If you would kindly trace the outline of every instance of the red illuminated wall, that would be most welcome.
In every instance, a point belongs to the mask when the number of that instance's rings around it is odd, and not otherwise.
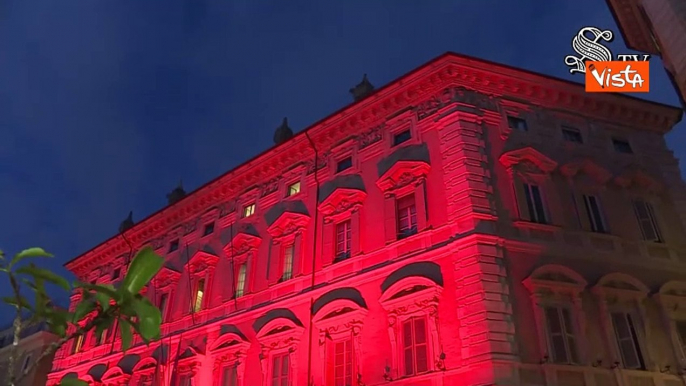
[[[679,112],[671,108],[618,96],[584,94],[582,86],[448,53],[307,129],[313,144],[302,133],[199,189],[181,201],[149,217],[125,233],[136,247],[151,245],[169,260],[145,295],[159,304],[164,293],[167,300],[161,339],[148,347],[139,343],[123,355],[116,334],[99,343],[91,335],[76,352],[72,343],[58,352],[49,384],[74,375],[98,385],[148,385],[154,377],[167,386],[176,370],[180,379],[192,378],[193,385],[219,385],[224,377],[235,377],[238,385],[273,385],[274,365],[288,356],[287,375],[291,386],[352,384],[447,385],[517,384],[521,363],[540,364],[539,337],[531,323],[533,313],[523,281],[536,267],[545,265],[543,246],[533,233],[553,232],[550,225],[534,226],[524,213],[513,185],[523,174],[535,181],[555,172],[602,174],[604,169],[560,161],[557,154],[544,155],[545,142],[511,130],[507,116],[520,116],[532,124],[542,111],[554,108],[590,120],[612,120],[617,125],[652,127],[658,138],[673,125]],[[129,250],[123,238],[115,237],[66,265],[82,280],[108,282],[123,276]],[[202,279],[205,291],[200,309],[191,313],[191,297]],[[242,264],[247,266],[245,293],[236,296]],[[291,279],[284,275],[286,250],[293,255]],[[565,211],[566,204],[549,196],[550,211]],[[351,168],[337,172],[338,163],[351,156]],[[301,191],[287,197],[288,186],[300,181]],[[246,206],[257,204],[253,216],[242,217]],[[348,229],[349,238],[338,239],[340,229]],[[396,136],[409,138],[405,143],[393,144]],[[337,256],[337,244],[349,253]]]

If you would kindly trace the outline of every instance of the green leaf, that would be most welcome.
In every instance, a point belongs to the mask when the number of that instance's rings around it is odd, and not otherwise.
[[[147,298],[144,298],[134,303],[134,308],[136,312],[139,328],[139,333],[144,340],[148,341],[158,337],[160,333],[161,315],[160,310],[151,303]]]
[[[158,272],[164,264],[164,259],[156,253],[154,251],[150,246],[148,246],[139,251],[131,263],[127,273],[119,290],[134,294],[138,294],[145,285],[147,285]]]
[[[132,330],[131,332],[132,326],[128,321],[124,319],[120,319],[119,322],[120,331],[122,342],[122,351],[125,352],[127,351],[131,344],[132,338]]]
[[[96,292],[95,296],[103,311],[107,311],[110,305],[110,297],[104,293],[100,292]]]
[[[65,378],[60,381],[59,386],[88,386],[88,383],[82,380],[75,378]]]
[[[22,274],[30,275],[37,279],[39,278],[44,280],[55,284],[68,291],[71,289],[68,281],[64,278],[54,273],[49,270],[38,267],[31,263],[30,265],[17,269],[17,273]]]
[[[75,323],[79,322],[81,320],[92,311],[95,309],[95,303],[89,299],[82,299],[77,305],[72,318],[72,322]]]
[[[21,308],[33,311],[33,308],[27,300],[27,299],[20,295],[21,296],[15,297],[1,297],[2,301],[9,305],[14,307],[17,308]]]
[[[12,266],[24,259],[32,257],[53,257],[53,255],[47,252],[41,248],[36,247],[32,248],[26,249],[22,251],[15,255],[9,265]]]

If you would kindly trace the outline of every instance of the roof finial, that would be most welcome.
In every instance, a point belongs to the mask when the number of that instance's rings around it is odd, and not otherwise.
[[[130,211],[127,218],[121,222],[119,228],[119,232],[120,234],[126,232],[126,231],[134,226],[134,222],[132,218],[132,211]]]
[[[278,145],[287,141],[293,137],[293,131],[288,125],[287,117],[284,117],[281,124],[275,131],[273,139],[275,144]]]
[[[368,81],[367,74],[364,74],[362,81],[357,85],[354,88],[350,89],[350,93],[353,95],[354,101],[358,101],[365,98],[367,96],[374,90],[374,86]]]
[[[180,180],[178,186],[168,194],[167,195],[168,205],[172,205],[177,202],[179,201],[186,196],[186,192],[183,188],[182,180]]]

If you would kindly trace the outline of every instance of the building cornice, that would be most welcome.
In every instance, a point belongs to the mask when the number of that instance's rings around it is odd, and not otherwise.
[[[314,153],[304,134],[305,130],[321,152],[350,137],[358,137],[358,147],[365,147],[367,130],[376,128],[401,110],[411,106],[417,111],[421,109],[424,119],[431,117],[426,112],[426,105],[461,103],[475,105],[488,105],[487,109],[500,108],[497,101],[501,99],[525,101],[529,104],[577,113],[583,110],[590,118],[666,134],[681,118],[681,109],[622,95],[596,94],[585,93],[583,85],[465,56],[447,53],[379,89],[365,99],[348,106],[304,130],[285,143],[272,148],[201,187],[178,202],[155,213],[141,221],[125,233],[126,239],[137,248],[149,243],[159,246],[161,237],[180,224],[188,222],[214,208],[221,217],[234,210],[236,197],[248,189],[258,188],[287,169],[299,164],[305,164],[308,173],[323,166],[321,162],[313,163]],[[119,234],[65,264],[66,268],[79,275],[129,250],[128,244]]]

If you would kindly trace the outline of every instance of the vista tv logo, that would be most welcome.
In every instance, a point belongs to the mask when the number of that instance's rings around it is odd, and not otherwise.
[[[642,61],[638,55],[624,54],[614,57],[611,51],[600,42],[603,41],[612,42],[614,34],[609,30],[601,30],[595,27],[583,27],[572,40],[572,47],[579,56],[569,55],[565,57],[565,62],[570,68],[570,73],[580,72],[585,74],[585,88],[587,92],[611,92],[642,93],[649,92],[650,79],[649,74],[649,63],[650,55],[642,55]]]
[[[649,62],[645,61],[605,61],[601,62],[586,62],[587,70],[585,76],[585,90],[588,92],[649,92]]]

